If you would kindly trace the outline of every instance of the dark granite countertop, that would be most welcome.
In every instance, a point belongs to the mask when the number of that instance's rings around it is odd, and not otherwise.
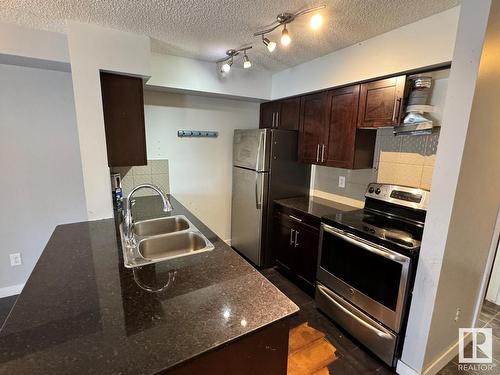
[[[0,333],[0,374],[153,374],[171,367],[297,312],[299,308],[173,198],[174,214],[184,214],[214,244],[215,250],[142,267],[135,272],[124,267],[116,221],[112,219],[61,225],[56,228]],[[158,196],[138,198],[134,210],[136,220],[168,215],[163,214]],[[148,292],[147,287],[163,286],[175,269],[175,281],[166,291],[158,293]]]
[[[324,216],[333,215],[339,212],[358,210],[359,208],[324,199],[318,197],[306,196],[300,196],[302,197],[297,197],[275,200],[274,202],[282,206],[293,209],[320,219]]]

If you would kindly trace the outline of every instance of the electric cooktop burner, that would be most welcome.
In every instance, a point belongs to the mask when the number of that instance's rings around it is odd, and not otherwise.
[[[330,224],[339,224],[349,231],[352,231],[362,235],[368,240],[372,239],[379,240],[375,242],[387,242],[397,246],[410,250],[416,249],[420,247],[423,227],[416,224],[411,223],[394,218],[390,218],[365,210],[361,210],[343,213],[332,216],[325,216],[323,221]]]

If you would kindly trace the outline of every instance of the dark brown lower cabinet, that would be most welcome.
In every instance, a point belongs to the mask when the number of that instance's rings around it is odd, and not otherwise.
[[[274,243],[276,255],[276,263],[282,268],[300,284],[310,291],[314,290],[316,279],[316,271],[318,255],[319,237],[319,227],[312,226],[297,214],[292,214],[276,211],[275,218]]]
[[[215,375],[228,375],[232,374],[245,375],[265,374],[282,375],[287,375],[288,345],[290,318],[286,318],[271,324],[220,347],[180,364],[173,368],[159,373],[171,375],[190,375],[194,374]]]

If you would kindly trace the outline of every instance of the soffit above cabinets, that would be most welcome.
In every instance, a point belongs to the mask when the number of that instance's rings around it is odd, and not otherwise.
[[[1,21],[18,24],[34,28],[64,32],[67,19],[148,35],[153,38],[152,45],[154,52],[166,53],[209,61],[215,61],[225,54],[226,49],[250,43],[260,46],[252,51],[252,60],[258,68],[278,71],[304,62],[445,10],[458,5],[459,0],[381,0],[375,1],[353,0],[327,0],[319,2],[299,0],[209,1],[202,0],[136,1],[119,0],[103,1],[82,0],[69,2],[54,0],[7,0],[2,3]],[[324,11],[325,21],[320,31],[313,31],[308,27],[309,17],[305,16],[298,19],[288,27],[292,42],[288,49],[281,48],[272,54],[268,53],[260,38],[252,36],[255,31],[274,21],[277,13],[293,12],[319,4],[327,5]],[[280,28],[267,36],[277,41],[281,32]]]

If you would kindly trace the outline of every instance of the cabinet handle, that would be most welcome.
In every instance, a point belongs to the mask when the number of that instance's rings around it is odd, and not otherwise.
[[[298,239],[299,232],[296,230],[295,231],[295,248],[299,246]]]
[[[275,112],[273,112],[272,117],[272,128],[274,128],[275,124]]]
[[[279,126],[279,112],[276,112],[276,128],[280,127]]]
[[[394,105],[392,117],[392,122],[396,122],[396,115],[398,112],[398,119],[399,117],[399,113],[400,109],[401,99],[402,98],[398,97],[395,100]]]
[[[292,228],[290,231],[290,245],[292,246],[294,244],[293,235],[294,230]]]
[[[402,99],[400,96],[397,100],[397,108],[396,115],[397,113],[396,120],[396,125],[399,125],[400,121],[401,111],[401,107]]]
[[[298,222],[302,222],[303,220],[293,215],[289,215],[289,218]]]
[[[316,162],[319,162],[319,156],[320,148],[320,144],[317,144],[317,153]]]
[[[326,144],[322,144],[321,160],[321,163],[325,162],[324,161],[325,145]]]

